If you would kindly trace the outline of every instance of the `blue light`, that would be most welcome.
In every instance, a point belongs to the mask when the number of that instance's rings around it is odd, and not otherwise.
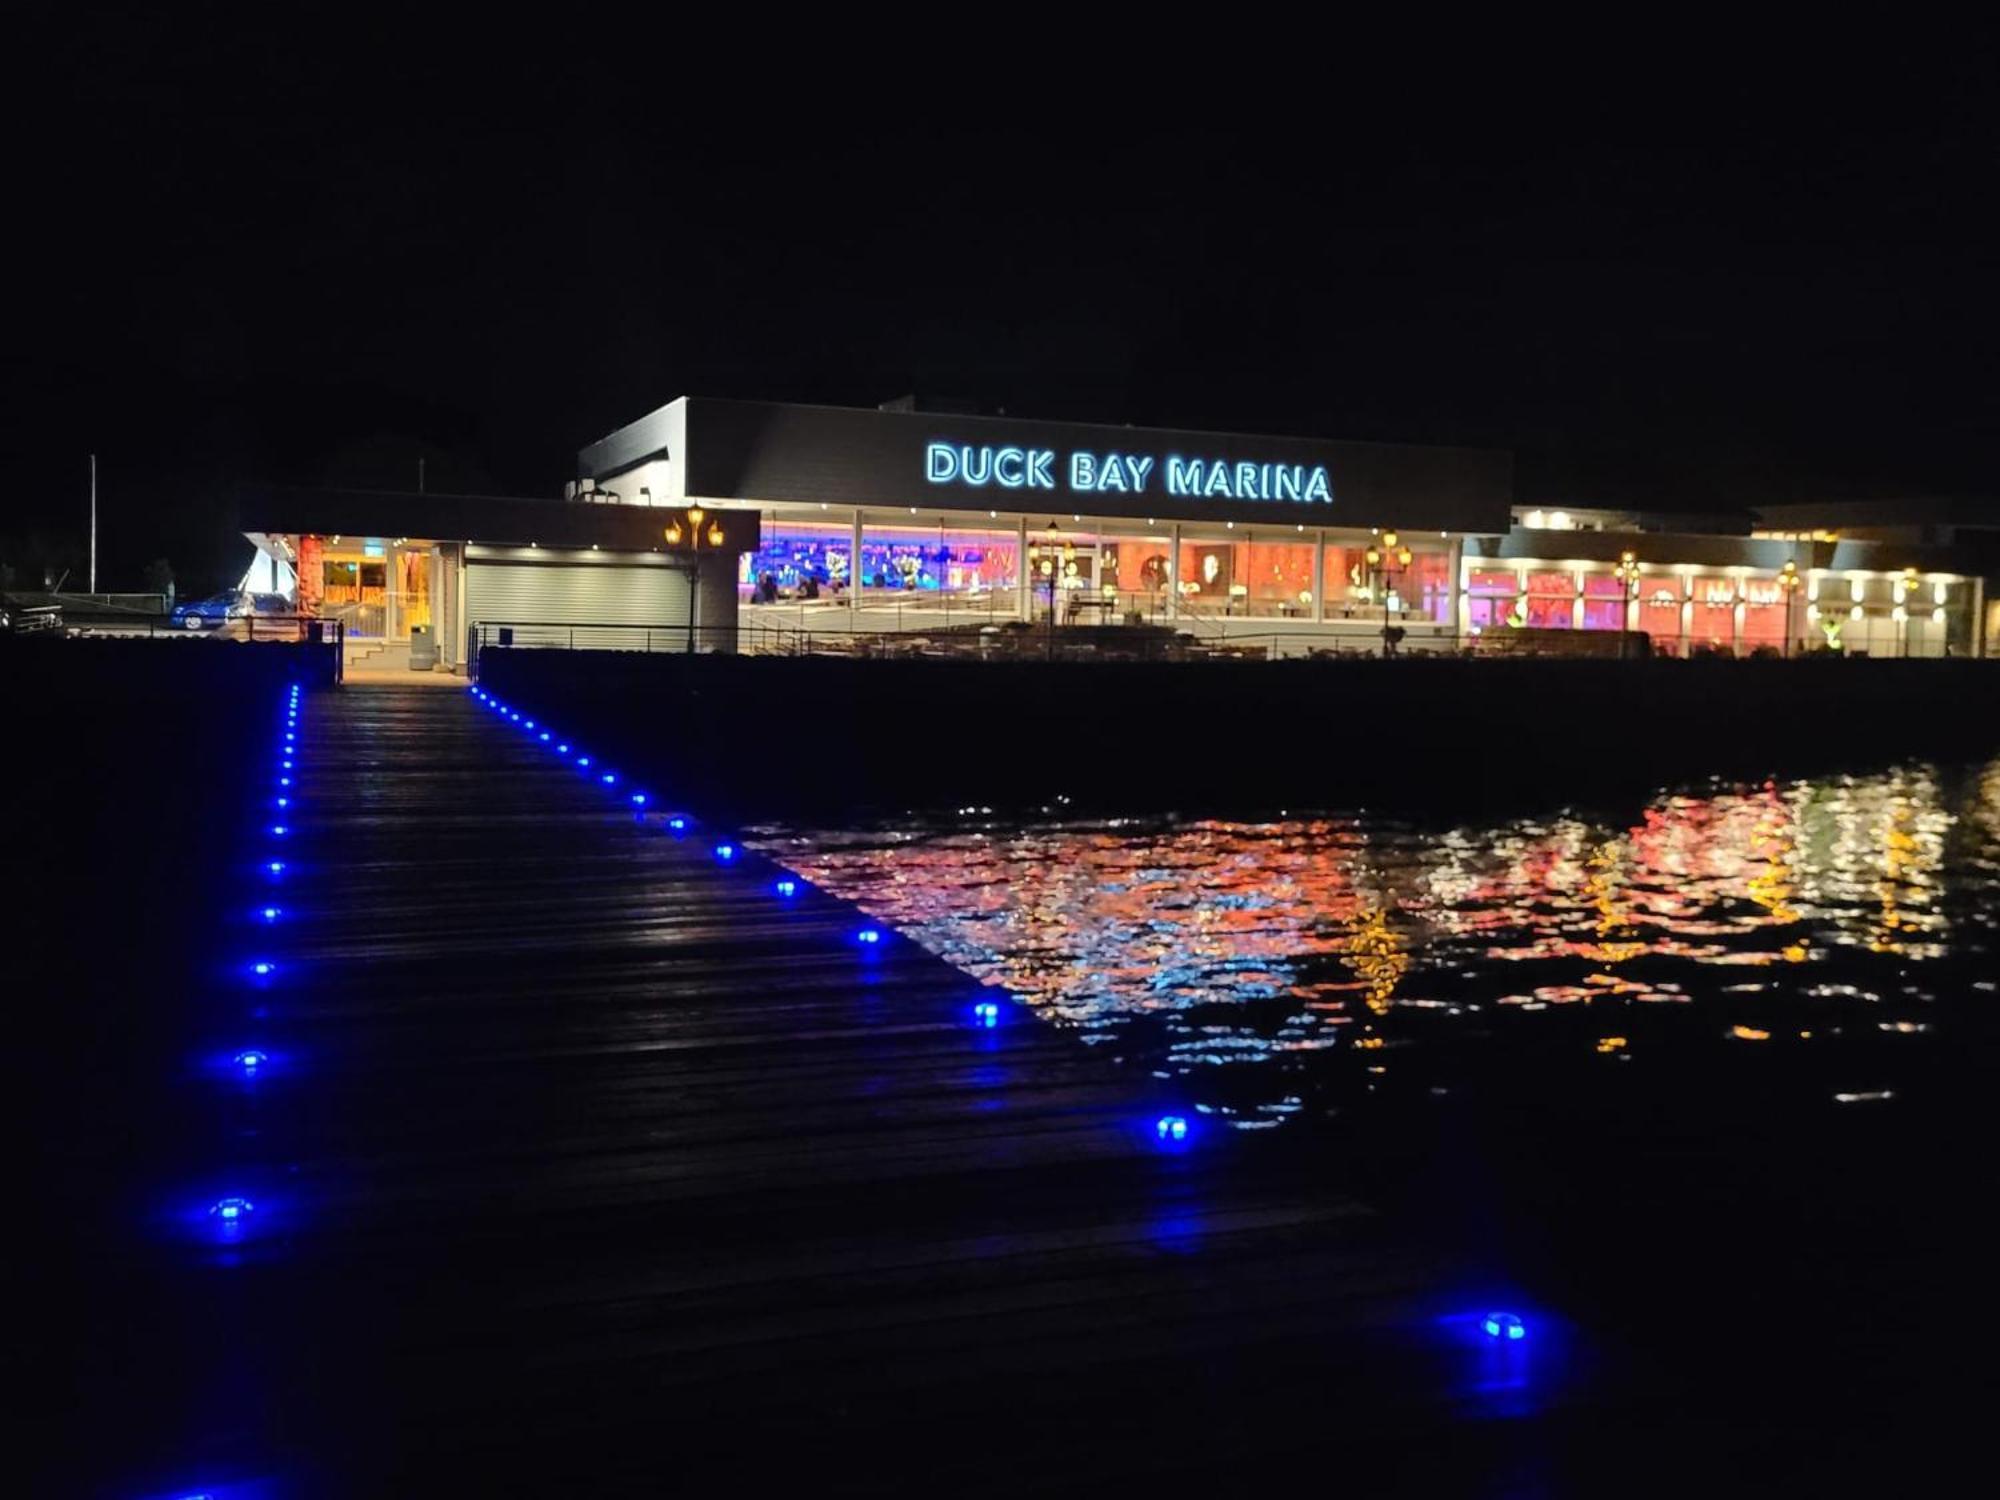
[[[1177,1115],[1166,1115],[1157,1119],[1155,1127],[1157,1138],[1163,1142],[1175,1143],[1186,1141],[1190,1128],[1187,1118]]]
[[[292,785],[292,779],[288,776],[280,776],[280,786],[288,787]]]
[[[266,906],[261,909],[261,918],[268,923],[273,923],[277,921],[280,915],[280,910],[274,906]]]
[[[534,720],[530,719],[522,722],[525,729],[532,730],[536,727]]]
[[[591,763],[589,757],[585,756],[579,756],[577,762],[578,766],[587,768]]]
[[[511,720],[518,722],[521,717],[520,713],[517,711],[510,711],[509,716]]]
[[[1513,1341],[1525,1338],[1526,1331],[1521,1319],[1512,1313],[1494,1312],[1486,1315],[1482,1323],[1482,1330],[1488,1337],[1498,1340]]]
[[[688,827],[688,821],[684,816],[675,815],[667,820],[667,829],[676,834],[684,833]]]
[[[281,761],[281,769],[288,771],[293,770],[293,762],[288,758]]]
[[[558,754],[568,755],[570,748],[567,743],[558,743],[556,747]]]
[[[282,837],[288,834],[289,830],[287,826],[283,824],[273,824],[270,829],[270,833],[276,837]]]
[[[785,878],[775,882],[774,888],[779,897],[790,898],[796,894],[797,884],[794,879]]]
[[[236,1054],[231,1060],[247,1074],[255,1074],[259,1068],[269,1061],[268,1053],[255,1049],[247,1049]]]
[[[616,783],[617,778],[614,772],[604,772],[600,778],[603,784],[608,785],[612,785]]]
[[[642,792],[631,793],[630,800],[635,807],[643,808],[647,803],[648,799],[646,794]]]
[[[552,735],[547,731],[542,731],[538,737],[540,741],[545,742],[550,741]]]
[[[734,845],[729,843],[722,843],[715,846],[714,852],[718,860],[725,862],[733,860],[736,854],[736,849]]]
[[[208,1210],[209,1216],[220,1221],[226,1226],[234,1226],[244,1221],[255,1212],[254,1204],[243,1196],[228,1196],[217,1201]]]
[[[974,1004],[973,1013],[977,1025],[987,1028],[992,1028],[998,1025],[1000,1014],[999,1006],[995,1002],[984,1001]]]
[[[295,733],[288,731],[285,736],[286,742],[291,742],[295,741]]]
[[[283,861],[274,860],[269,862],[266,867],[269,875],[274,878],[280,876],[286,867]]]
[[[289,807],[289,798],[281,796],[276,799],[276,804],[280,809]]]
[[[252,974],[260,978],[269,977],[276,972],[276,964],[269,960],[259,960],[252,963],[250,967]]]
[[[872,927],[865,927],[858,930],[855,935],[856,941],[865,946],[873,946],[881,944],[882,935],[879,929]]]

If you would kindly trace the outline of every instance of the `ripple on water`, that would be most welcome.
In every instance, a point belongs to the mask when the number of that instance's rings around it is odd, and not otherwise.
[[[1393,1086],[1437,1096],[1456,1071],[1494,1056],[1572,1054],[1586,1067],[1689,1043],[1739,1049],[1748,1032],[1771,1049],[1838,1044],[1901,1051],[1941,1030],[1933,1002],[1991,990],[1979,960],[2000,889],[2000,761],[1967,774],[1920,767],[1660,796],[1624,827],[1579,817],[1519,818],[1436,830],[1372,817],[1299,816],[1274,822],[1115,820],[995,823],[979,812],[871,829],[764,829],[760,845],[980,979],[1018,996],[1044,1019],[1183,1082],[1202,1106],[1245,1128],[1320,1113]],[[1673,1054],[1698,1069],[1701,1052]]]

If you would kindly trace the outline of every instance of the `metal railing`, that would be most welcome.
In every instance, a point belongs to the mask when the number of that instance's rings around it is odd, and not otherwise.
[[[467,660],[476,676],[478,653],[486,646],[575,650],[888,658],[1123,660],[1287,660],[1380,657],[1386,653],[1380,624],[1356,620],[1332,626],[1241,630],[1242,620],[1184,618],[1171,625],[1063,623],[1051,630],[1047,620],[892,629],[808,628],[759,620],[730,626],[647,625],[569,622],[482,622],[469,628]],[[1741,657],[1782,655],[1775,647],[1683,651],[1675,639],[1652,647],[1642,632],[1582,631],[1515,632],[1511,631],[1462,632],[1413,617],[1403,617],[1391,653],[1395,658],[1536,657],[1606,660],[1654,656]]]

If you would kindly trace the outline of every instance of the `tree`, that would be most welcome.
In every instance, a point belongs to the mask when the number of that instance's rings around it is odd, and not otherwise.
[[[156,558],[147,563],[143,569],[142,576],[145,591],[161,595],[167,607],[172,608],[175,591],[175,576],[170,561],[164,558]]]

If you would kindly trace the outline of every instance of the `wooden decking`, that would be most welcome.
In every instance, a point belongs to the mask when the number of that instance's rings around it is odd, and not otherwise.
[[[1491,1443],[1529,1441],[1527,1424],[1480,1424],[1478,1440],[1437,1438],[1464,1417],[1538,1408],[1547,1386],[1491,1380],[1490,1351],[1438,1329],[1437,1317],[1464,1307],[1458,1273],[1391,1236],[1299,1152],[1218,1137],[1163,1155],[1149,1136],[1163,1097],[1071,1039],[1016,1012],[991,1032],[970,1026],[971,981],[894,935],[874,954],[852,941],[858,914],[819,894],[776,898],[768,866],[717,862],[710,832],[677,839],[462,693],[355,686],[307,696],[270,987],[219,978],[192,1034],[267,1048],[274,1060],[253,1087],[194,1070],[184,1084],[182,1172],[160,1201],[237,1188],[259,1201],[258,1219],[235,1252],[167,1231],[120,1275],[128,1348],[176,1392],[130,1430],[151,1435],[119,1481],[127,1493],[263,1479],[307,1493],[594,1494],[609,1488],[706,1492],[803,1466],[815,1491],[953,1493],[1278,1480],[1295,1461],[1445,1478],[1477,1469]],[[138,1400],[109,1376],[85,1401]]]

